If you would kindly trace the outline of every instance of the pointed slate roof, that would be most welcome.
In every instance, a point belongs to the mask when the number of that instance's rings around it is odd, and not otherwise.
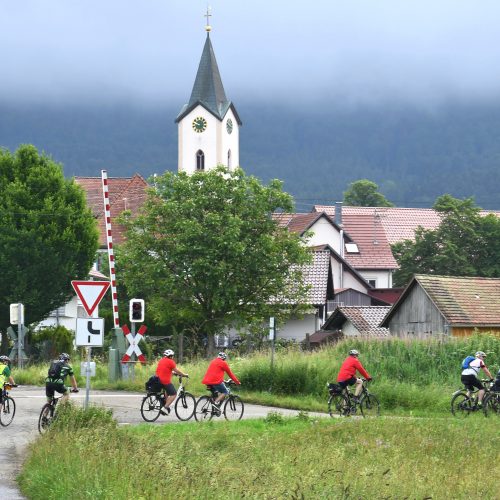
[[[208,32],[206,40],[189,102],[182,108],[176,119],[176,123],[178,122],[198,105],[202,106],[219,120],[223,119],[227,111],[231,108],[240,126],[241,122],[233,104],[227,99],[222,82],[215,55]]]

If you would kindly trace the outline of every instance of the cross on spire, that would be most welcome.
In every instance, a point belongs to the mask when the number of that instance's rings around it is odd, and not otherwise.
[[[207,18],[206,23],[206,24],[205,28],[207,32],[211,32],[210,19],[208,19],[212,16],[211,12],[211,8],[208,4],[207,6],[207,10],[205,15],[203,16]]]

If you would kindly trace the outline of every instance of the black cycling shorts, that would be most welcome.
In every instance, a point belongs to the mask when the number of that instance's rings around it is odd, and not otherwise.
[[[53,398],[56,391],[61,394],[67,394],[68,390],[68,388],[61,382],[47,382],[46,385],[46,396],[49,398]]]
[[[476,388],[482,390],[480,389],[485,389],[481,381],[474,375],[461,375],[461,380],[464,385],[467,389],[473,391],[475,387]]]
[[[173,384],[171,383],[167,384],[164,384],[163,387],[165,391],[168,396],[174,396],[178,393],[177,392]]]
[[[352,378],[343,381],[339,381],[338,383],[343,389],[347,387],[347,386],[351,386],[355,384],[357,380],[357,378],[355,377],[350,377]]]

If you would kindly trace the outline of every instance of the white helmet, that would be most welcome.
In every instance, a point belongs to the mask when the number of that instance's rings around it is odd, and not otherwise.
[[[163,352],[163,356],[167,357],[171,357],[174,356],[174,351],[170,349],[168,349]]]
[[[358,356],[359,356],[359,351],[358,351],[354,349],[349,351],[349,355]]]
[[[486,353],[483,352],[483,351],[479,351],[475,353],[475,357],[486,357]]]
[[[226,360],[227,358],[227,354],[224,352],[219,352],[218,355],[219,358],[223,360]]]

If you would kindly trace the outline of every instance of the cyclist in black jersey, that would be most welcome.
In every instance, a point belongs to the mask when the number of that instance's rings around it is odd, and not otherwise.
[[[65,378],[69,376],[74,392],[78,392],[77,382],[72,368],[69,362],[71,357],[66,353],[62,353],[59,357],[59,359],[52,362],[48,372],[48,376],[46,379],[46,395],[49,402],[53,399],[55,391],[62,394],[61,402],[66,402],[69,398],[69,391],[65,384]]]

